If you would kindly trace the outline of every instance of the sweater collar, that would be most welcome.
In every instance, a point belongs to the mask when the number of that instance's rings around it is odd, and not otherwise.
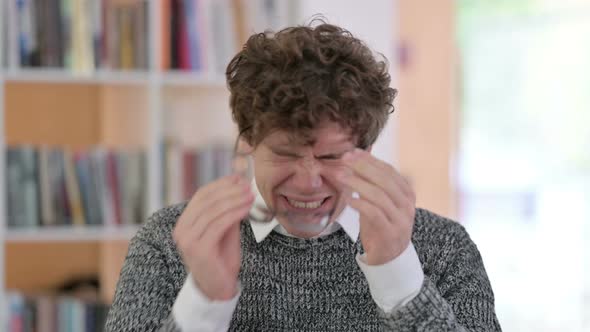
[[[347,205],[333,223],[329,225],[324,231],[315,237],[321,237],[332,233],[342,228],[348,236],[353,242],[357,241],[360,232],[359,215],[358,211]],[[257,243],[262,242],[273,230],[283,235],[292,236],[280,224],[276,218],[275,218],[269,222],[260,222],[249,220],[250,225]],[[255,196],[255,204],[266,205],[256,185],[254,180],[252,186]]]

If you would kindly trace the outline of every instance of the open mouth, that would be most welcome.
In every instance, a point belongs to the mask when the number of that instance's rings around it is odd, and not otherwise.
[[[306,213],[312,213],[317,212],[321,210],[327,206],[332,200],[332,195],[319,200],[313,201],[301,201],[293,199],[283,195],[281,197],[288,207],[289,209]]]

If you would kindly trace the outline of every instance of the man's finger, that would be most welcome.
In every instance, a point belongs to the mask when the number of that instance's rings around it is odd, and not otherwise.
[[[352,198],[349,203],[350,206],[358,211],[361,216],[360,220],[362,221],[361,228],[361,233],[370,232],[376,232],[380,233],[389,231],[389,228],[393,226],[387,219],[387,218],[380,209],[375,206],[369,201],[362,198]]]
[[[195,221],[204,211],[208,210],[213,203],[218,200],[232,198],[241,193],[245,193],[249,190],[249,185],[239,179],[229,176],[221,179],[204,187],[194,195],[183,212],[182,218],[176,226],[184,229],[192,227],[192,226]]]
[[[388,174],[392,176],[397,186],[402,189],[403,193],[407,196],[410,196],[414,195],[413,190],[408,182],[400,173],[397,169],[390,164],[376,157],[365,151],[362,151],[361,154],[369,163],[380,169],[384,171]]]
[[[369,182],[365,179],[354,174],[340,177],[340,181],[346,186],[357,192],[362,199],[368,201],[377,208],[381,210],[383,214],[387,217],[387,220],[395,220],[396,207],[387,194],[378,186]]]
[[[229,175],[219,178],[219,179],[204,186],[196,192],[191,199],[196,198],[206,197],[210,195],[214,192],[224,188],[229,185],[238,183],[240,181],[241,177],[235,174],[231,174],[233,175]]]
[[[407,183],[392,166],[379,160],[365,151],[360,150],[355,152],[344,159],[344,161],[354,172],[383,189],[389,196],[397,207],[405,206],[408,196],[412,196],[411,189]]]
[[[254,200],[254,195],[250,193],[248,194],[242,194],[232,199],[218,201],[210,206],[210,211],[207,213],[200,216],[198,221],[193,226],[189,232],[193,233],[199,240],[207,230],[210,225],[216,223],[224,214],[232,212],[232,211],[241,210],[245,207],[250,208]]]
[[[214,206],[219,206],[219,202],[228,202],[230,203],[243,196],[252,195],[251,189],[249,184],[245,186],[242,182],[237,184],[232,184],[214,192],[210,195],[206,197],[201,197],[201,204],[195,207],[194,211],[191,213],[194,213],[196,218],[207,213],[210,213],[211,210],[217,208]]]
[[[210,247],[221,241],[224,235],[230,228],[234,224],[241,221],[247,214],[250,208],[250,205],[243,205],[238,208],[228,211],[224,212],[215,222],[210,223],[203,233],[199,239],[199,241],[203,241],[204,247]]]

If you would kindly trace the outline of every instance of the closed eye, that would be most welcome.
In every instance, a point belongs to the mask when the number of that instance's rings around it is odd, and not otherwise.
[[[347,149],[345,150],[341,150],[337,152],[333,153],[324,154],[316,157],[318,159],[330,161],[338,161],[342,159],[342,158],[345,154],[354,149]]]
[[[322,155],[317,157],[318,159],[327,160],[340,160],[345,153],[344,151],[343,153],[339,153]]]
[[[322,156],[319,156],[318,159],[327,160],[336,160],[341,158],[343,156],[341,155],[326,155]]]

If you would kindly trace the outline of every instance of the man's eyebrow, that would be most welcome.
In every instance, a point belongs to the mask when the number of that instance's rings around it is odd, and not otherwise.
[[[340,157],[344,154],[348,152],[353,150],[354,148],[347,147],[345,148],[337,149],[336,151],[328,152],[320,154],[317,156],[316,157],[324,158],[327,157]]]
[[[285,141],[278,141],[270,143],[267,143],[267,145],[270,149],[275,150],[279,150],[284,151],[291,150],[295,148],[297,148],[292,145],[293,142],[288,140],[283,140]],[[352,142],[351,137],[349,136],[342,136],[338,139],[334,140],[327,143],[325,144],[330,146],[343,144],[345,143]]]
[[[293,149],[288,147],[282,146],[277,146],[269,145],[269,149],[273,152],[285,153],[294,154],[296,153]]]
[[[350,141],[352,141],[352,138],[349,136],[341,136],[340,138],[329,143],[332,144],[338,144]]]

